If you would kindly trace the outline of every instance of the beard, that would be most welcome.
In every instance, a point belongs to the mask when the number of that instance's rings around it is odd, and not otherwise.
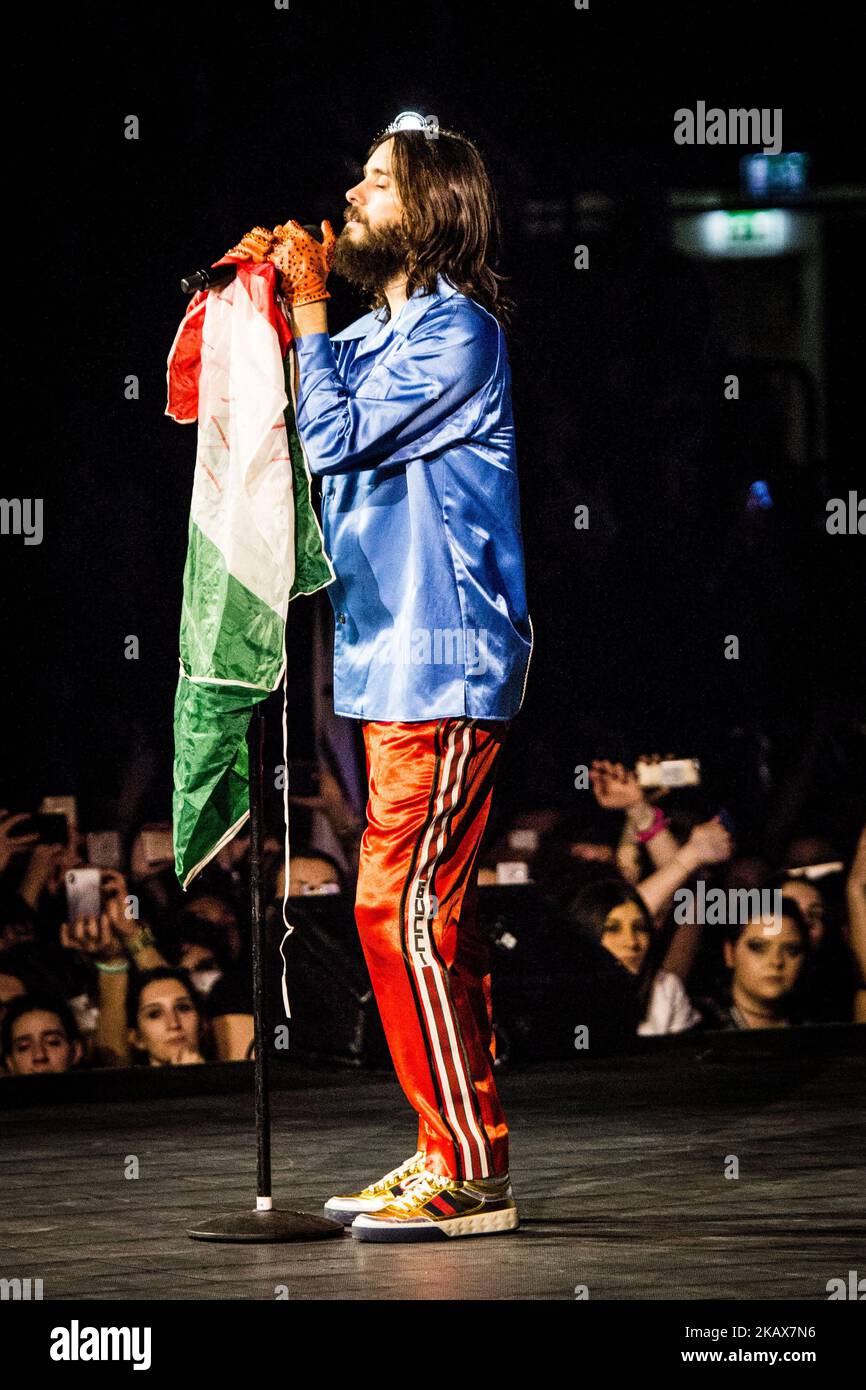
[[[337,240],[332,271],[366,294],[378,294],[406,268],[407,244],[398,224],[390,224],[374,229],[359,219],[347,219],[347,224]],[[349,220],[357,220],[363,229],[361,233],[349,231]]]

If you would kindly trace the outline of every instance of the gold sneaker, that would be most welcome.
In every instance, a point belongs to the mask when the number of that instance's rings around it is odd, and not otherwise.
[[[518,1211],[508,1174],[486,1179],[455,1179],[425,1172],[411,1183],[402,1194],[377,1210],[357,1215],[351,1228],[353,1238],[364,1241],[395,1242],[442,1240],[456,1237],[500,1233],[517,1229],[519,1225]]]
[[[323,1207],[325,1216],[346,1225],[350,1225],[359,1214],[375,1212],[395,1198],[400,1196],[411,1181],[424,1170],[425,1154],[419,1150],[410,1158],[378,1180],[357,1193],[332,1197]]]

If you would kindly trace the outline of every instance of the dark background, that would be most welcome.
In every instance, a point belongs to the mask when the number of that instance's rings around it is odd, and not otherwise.
[[[125,768],[136,759],[142,816],[170,816],[172,706],[195,433],[165,418],[165,360],[184,307],[179,275],[219,256],[253,224],[329,217],[336,227],[371,140],[401,109],[415,109],[471,136],[487,155],[502,202],[506,270],[520,312],[510,342],[530,603],[536,639],[527,692],[502,775],[502,806],[571,805],[573,768],[598,754],[631,758],[649,749],[703,758],[716,797],[735,809],[744,837],[760,838],[769,799],[811,759],[802,827],[824,827],[848,847],[864,812],[864,718],[861,683],[863,538],[825,533],[826,499],[863,488],[863,82],[856,72],[855,20],[847,6],[612,4],[460,5],[318,4],[293,0],[287,12],[261,0],[229,10],[190,4],[33,13],[6,60],[17,98],[6,153],[7,186],[17,193],[7,241],[7,345],[12,383],[3,495],[44,497],[45,538],[39,547],[2,537],[8,577],[4,805],[25,809],[45,793],[78,793],[84,829],[111,825]],[[860,186],[861,198],[825,214],[826,447],[803,463],[788,458],[779,404],[758,373],[742,372],[740,402],[723,401],[721,379],[734,368],[707,283],[711,270],[672,253],[666,190],[737,187],[740,148],[676,146],[672,113],[703,99],[708,105],[783,108],[785,149],[809,152],[815,186]],[[308,599],[289,614],[291,754],[309,754]],[[572,201],[588,191],[610,194],[616,207],[606,231],[586,232]],[[366,308],[335,281],[331,332]],[[749,483],[767,479],[776,505],[766,513],[746,510]],[[573,246],[590,243],[590,271],[573,269]],[[590,505],[590,531],[574,531],[574,507]],[[724,637],[740,636],[740,661],[724,660]],[[126,115],[140,117],[141,139],[123,139]],[[124,378],[139,376],[140,400],[124,400]],[[126,635],[140,637],[140,660],[124,659]]]

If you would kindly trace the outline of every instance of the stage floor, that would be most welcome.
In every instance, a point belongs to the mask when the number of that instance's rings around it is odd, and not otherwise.
[[[862,1265],[865,1233],[863,1190],[863,1029],[837,1029],[837,1043],[800,1056],[790,1035],[783,1048],[743,1036],[657,1047],[646,1055],[504,1070],[499,1083],[512,1131],[510,1163],[522,1228],[509,1235],[394,1247],[357,1243],[349,1236],[301,1245],[235,1246],[192,1242],[185,1228],[209,1214],[255,1206],[255,1156],[251,1093],[211,1094],[31,1107],[0,1111],[0,1276],[43,1279],[43,1299],[274,1299],[281,1285],[290,1299],[416,1299],[573,1300],[576,1286],[586,1285],[590,1299],[827,1300],[826,1282]],[[382,1073],[319,1071],[286,1064],[272,1096],[274,1193],[278,1205],[319,1213],[324,1199],[377,1177],[414,1150],[415,1124],[397,1083]],[[732,1154],[739,1162],[739,1178],[725,1178]],[[135,1156],[139,1178],[123,1176]]]

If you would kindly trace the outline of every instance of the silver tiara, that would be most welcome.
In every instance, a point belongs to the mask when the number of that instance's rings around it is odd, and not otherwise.
[[[415,111],[402,111],[385,129],[385,134],[392,134],[400,131],[411,130],[419,130],[424,132],[428,138],[438,138],[439,124],[438,117],[434,115],[424,115]]]

